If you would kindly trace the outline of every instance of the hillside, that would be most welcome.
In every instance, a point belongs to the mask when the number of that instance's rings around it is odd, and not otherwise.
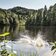
[[[47,11],[47,8],[45,4],[45,7],[37,10],[24,8],[23,7],[19,7],[19,6],[9,9],[5,10],[7,9],[1,9],[0,7],[0,26],[1,24],[6,25],[15,25],[19,24],[20,25],[33,26],[37,26],[42,25],[46,26],[51,25],[56,25],[56,4],[52,6],[51,5]]]

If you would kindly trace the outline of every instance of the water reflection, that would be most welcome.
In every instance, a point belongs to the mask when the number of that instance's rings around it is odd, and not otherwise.
[[[35,28],[31,27],[31,28],[32,29],[28,28],[29,35],[30,35],[35,38],[36,38],[36,36],[40,31],[41,33],[44,37],[41,39],[45,39],[43,40],[50,42],[56,41],[56,26],[39,26],[37,27],[33,27]]]
[[[39,56],[48,56],[47,54],[49,54],[50,55],[52,53],[51,50],[51,45],[49,45],[49,42],[53,42],[56,41],[56,26],[41,26],[35,27],[25,28],[25,26],[1,26],[0,29],[0,33],[9,32],[10,32],[10,34],[8,37],[7,35],[5,39],[9,40],[8,44],[7,42],[7,47],[11,46],[11,45],[13,42],[12,41],[16,42],[15,43],[13,49],[16,50],[18,53],[19,51],[19,50],[23,51],[24,49],[26,53],[29,49],[30,52],[30,49],[34,51],[34,52],[37,51],[38,52]],[[0,38],[0,41],[4,40],[2,39],[4,38]],[[48,52],[51,52],[51,53],[47,53],[47,51],[48,49]],[[46,52],[46,53],[45,55],[44,53]],[[43,53],[43,55],[41,55],[42,53]],[[15,48],[16,48],[17,49],[15,49]],[[36,49],[37,47],[37,50]],[[26,52],[26,50],[27,50],[27,51]],[[18,55],[19,55],[20,54],[18,54]]]
[[[29,38],[35,39],[33,38],[38,38],[36,37],[39,32],[42,34],[40,35],[43,35],[42,39],[49,42],[51,41],[52,42],[56,41],[56,26],[40,26],[36,27],[32,28],[34,27],[26,28],[24,27],[26,26],[1,26],[0,29],[0,33],[9,32],[11,33],[9,37],[8,35],[9,38],[7,39],[14,40],[18,39],[22,37],[21,35],[26,35],[31,37]]]
[[[18,27],[14,26],[1,26],[0,29],[0,35],[1,33],[10,32],[10,36],[7,36],[9,40],[17,40],[15,39],[20,38],[19,35],[20,37],[20,33],[24,32],[25,28],[24,26],[16,26]]]

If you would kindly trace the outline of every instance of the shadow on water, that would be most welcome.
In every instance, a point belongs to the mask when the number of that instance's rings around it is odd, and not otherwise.
[[[49,42],[53,42],[56,41],[56,26],[33,26],[26,28],[29,32],[30,36],[31,35],[33,36],[31,37],[36,36],[40,31],[43,36],[44,36],[43,39]]]
[[[14,40],[15,42],[15,40],[20,38],[20,34],[24,32],[25,30],[25,26],[0,26],[0,34],[7,32],[10,32],[10,35],[6,37],[8,40]],[[1,41],[3,38],[1,39],[0,37]]]
[[[49,41],[47,42],[52,42],[56,41],[56,26],[40,26],[36,27],[30,26],[32,27],[25,28],[25,26],[0,26],[0,35],[1,33],[10,32],[10,36],[6,37],[10,40],[14,40],[22,38],[21,37],[21,35],[26,35],[31,36],[29,37],[33,39],[36,38],[37,35],[40,31],[41,35],[45,36],[43,38],[43,40]]]

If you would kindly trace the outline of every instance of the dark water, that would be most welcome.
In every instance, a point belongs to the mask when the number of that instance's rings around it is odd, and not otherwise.
[[[31,39],[32,37],[32,39],[36,38],[36,36],[40,31],[41,33],[44,37],[43,36],[43,40],[45,40],[49,42],[52,41],[50,42],[56,41],[56,26],[41,26],[35,27],[25,28],[25,26],[1,26],[0,29],[0,35],[1,33],[10,32],[10,37],[7,39],[11,40],[15,40],[14,41],[22,37],[19,35],[29,35]]]
[[[39,56],[47,56],[47,55],[51,55],[52,52],[51,52],[51,45],[49,44],[49,42],[53,42],[56,41],[56,26],[38,26],[38,27],[30,27],[30,28],[26,28],[25,26],[2,26],[0,27],[0,33],[10,32],[10,35],[9,36],[6,36],[6,38],[4,39],[9,40],[9,42],[6,44],[10,46],[12,44],[12,42],[10,42],[10,41],[13,41],[17,43],[14,45],[14,50],[16,50],[17,51],[17,53],[19,53],[21,49],[24,52],[23,50],[25,50],[26,53],[27,51],[32,50],[35,52],[35,51],[38,51],[38,54]],[[0,38],[0,41],[2,42],[4,38]],[[39,47],[43,45],[44,48],[41,48],[39,49]],[[36,49],[35,47],[37,47],[37,50]],[[31,46],[34,45],[34,47]],[[49,53],[47,53],[47,50]],[[36,43],[36,45],[34,45]],[[46,42],[47,44],[45,44]],[[38,44],[40,45],[38,46]],[[25,44],[26,46],[24,46]],[[36,56],[38,55],[36,54]],[[31,45],[29,46],[29,45]],[[20,47],[22,47],[20,48]],[[19,56],[19,54],[18,55]],[[42,42],[41,42],[42,41]],[[46,46],[45,45],[46,45]],[[44,47],[45,46],[45,47]],[[45,52],[46,52],[46,53]],[[51,53],[50,52],[51,52]],[[49,53],[50,53],[50,54]]]

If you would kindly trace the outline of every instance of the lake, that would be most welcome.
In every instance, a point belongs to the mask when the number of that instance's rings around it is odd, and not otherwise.
[[[10,52],[12,52],[13,49],[13,52],[17,54],[17,56],[52,56],[56,56],[56,53],[53,55],[54,51],[55,50],[51,51],[52,46],[53,45],[49,44],[56,41],[56,26],[36,26],[38,27],[34,26],[35,27],[31,26],[27,28],[24,26],[1,26],[0,29],[0,34],[7,32],[11,33],[7,36],[6,35],[5,40],[9,40],[5,43],[6,46],[4,47]],[[0,38],[0,45],[3,45],[4,43],[4,40],[3,42],[4,38],[4,37],[2,38],[1,36]],[[0,49],[1,51],[1,47]]]

